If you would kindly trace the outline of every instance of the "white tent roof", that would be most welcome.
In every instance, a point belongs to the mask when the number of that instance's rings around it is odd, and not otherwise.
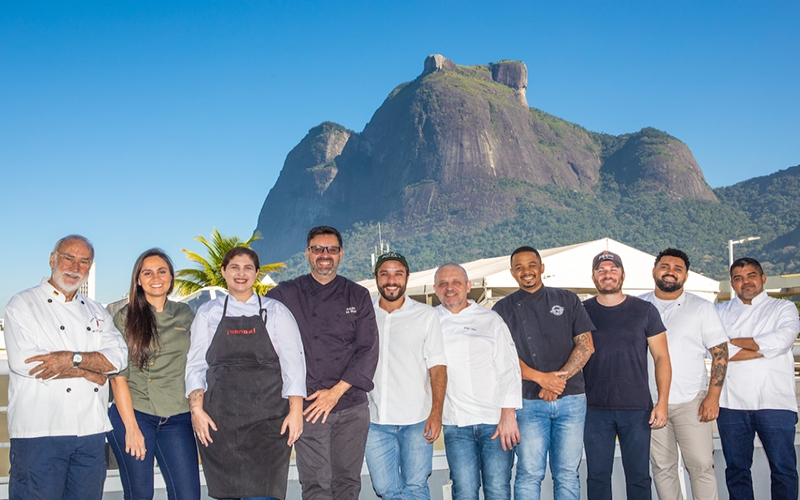
[[[597,293],[591,278],[591,262],[594,256],[605,250],[619,254],[622,259],[626,275],[623,292],[632,295],[639,295],[654,289],[652,274],[655,256],[609,238],[561,247],[539,250],[545,267],[543,282],[546,286],[568,289],[582,295],[593,295]],[[516,291],[519,287],[510,273],[510,256],[503,256],[478,260],[462,264],[473,284],[473,291],[469,297],[481,303],[490,305],[500,298]],[[434,304],[438,303],[433,288],[435,268],[422,271],[410,273],[407,294],[417,300]],[[690,270],[685,289],[713,302],[720,289],[720,283]],[[368,288],[373,296],[377,295],[377,288],[373,278],[358,282]]]

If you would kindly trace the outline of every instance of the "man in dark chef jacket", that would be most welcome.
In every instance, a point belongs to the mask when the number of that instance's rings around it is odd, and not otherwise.
[[[360,475],[370,420],[366,393],[372,389],[378,357],[378,331],[371,299],[366,288],[336,274],[343,255],[342,237],[336,229],[328,226],[318,226],[308,232],[306,253],[311,273],[282,283],[268,293],[268,297],[276,299],[288,307],[296,319],[304,345],[307,367],[307,396],[304,411],[306,422],[303,434],[295,444],[299,478],[304,500],[317,499],[357,500],[361,489]]]

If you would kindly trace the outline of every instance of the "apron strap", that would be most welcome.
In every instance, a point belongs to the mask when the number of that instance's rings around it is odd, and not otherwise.
[[[262,303],[261,296],[257,294],[258,299],[259,303],[259,312],[266,329],[267,319],[267,310],[266,308],[262,306]]]
[[[227,307],[228,303],[229,295],[226,294],[222,315],[222,317],[223,319],[226,315]]]

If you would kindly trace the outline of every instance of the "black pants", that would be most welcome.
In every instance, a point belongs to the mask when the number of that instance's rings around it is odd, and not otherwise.
[[[296,461],[304,500],[357,500],[361,489],[361,471],[370,421],[368,406],[364,404],[329,414],[326,423],[321,423],[321,418],[315,423],[306,422],[300,439],[295,443]]]

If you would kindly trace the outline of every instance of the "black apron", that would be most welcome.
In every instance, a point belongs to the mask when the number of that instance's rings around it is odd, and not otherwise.
[[[261,496],[285,498],[291,449],[286,443],[288,436],[280,436],[280,429],[289,409],[288,400],[281,397],[282,381],[280,363],[266,329],[266,310],[262,308],[259,295],[259,316],[226,317],[228,301],[226,296],[221,320],[206,354],[206,358],[209,368],[206,376],[208,388],[204,396],[203,408],[217,426],[217,431],[210,430],[212,442],[208,447],[198,444],[210,496],[217,498],[235,498]]]

